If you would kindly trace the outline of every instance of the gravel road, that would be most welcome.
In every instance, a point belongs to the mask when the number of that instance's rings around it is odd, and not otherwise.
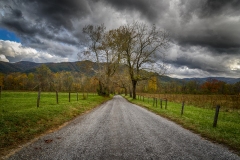
[[[115,96],[113,99],[98,107],[92,111],[75,119],[66,126],[56,132],[43,136],[33,143],[29,145],[10,157],[8,159],[24,159],[28,160],[33,159],[44,159],[48,160],[53,159],[62,159],[66,160],[77,159],[112,159],[127,159],[131,160],[138,159],[160,159],[162,160],[181,159],[188,160],[186,159],[223,160],[229,159],[240,160],[240,157],[232,153],[226,148],[220,145],[214,144],[187,130],[178,125],[144,109],[136,105],[130,103],[120,96]]]

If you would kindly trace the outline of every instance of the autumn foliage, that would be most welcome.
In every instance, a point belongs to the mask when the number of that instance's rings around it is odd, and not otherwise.
[[[18,90],[33,91],[37,91],[39,86],[41,87],[42,91],[73,91],[86,92],[84,91],[92,92],[96,92],[96,90],[98,86],[98,82],[94,76],[90,77],[88,77],[82,74],[80,74],[76,72],[71,72],[63,71],[55,73],[50,70],[45,66],[43,67],[38,69],[38,71],[33,73],[19,73],[21,72],[5,74],[0,74],[0,86],[2,86],[4,90]]]
[[[201,85],[201,90],[202,88],[203,92],[208,93],[217,93],[222,90],[223,90],[225,83],[226,82],[219,81],[215,79],[211,79],[207,81]]]

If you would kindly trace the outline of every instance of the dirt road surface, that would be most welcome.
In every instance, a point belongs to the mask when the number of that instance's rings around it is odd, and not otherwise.
[[[223,146],[210,142],[172,122],[146,110],[136,105],[130,103],[120,96],[115,96],[113,99],[100,106],[88,113],[75,119],[66,126],[55,132],[42,137],[33,143],[29,145],[10,157],[8,159],[27,159],[25,160],[38,159],[53,160],[60,159],[66,160],[77,159],[107,159],[111,160],[120,159],[127,159],[131,160],[138,159],[159,159],[164,160],[181,159],[185,160],[189,159],[220,160],[240,160],[240,157],[233,153]]]

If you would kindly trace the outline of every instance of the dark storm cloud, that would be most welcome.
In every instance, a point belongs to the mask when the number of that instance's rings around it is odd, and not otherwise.
[[[209,32],[205,31],[207,32],[202,34],[201,35],[197,33],[189,35],[180,35],[177,37],[176,38],[178,41],[180,45],[185,46],[191,45],[202,46],[207,47],[213,51],[219,53],[224,53],[229,52],[229,54],[237,54],[239,53],[240,45],[240,38],[232,36],[226,33],[227,34],[222,33],[222,34],[219,33],[218,35],[210,34],[212,33],[206,34]]]
[[[210,72],[215,72],[219,70],[223,69],[222,64],[218,62],[222,62],[222,59],[218,59],[215,57],[214,59],[214,55],[211,55],[211,53],[206,53],[209,52],[205,49],[202,49],[198,47],[194,47],[188,46],[190,47],[179,47],[178,50],[178,54],[173,58],[169,56],[165,61],[166,63],[171,64],[176,67],[186,66],[191,69],[197,69],[204,70]],[[199,53],[196,53],[196,51],[199,51]],[[216,61],[216,62],[214,61],[215,59]]]
[[[54,58],[65,61],[70,59],[75,61],[77,60],[73,55],[79,53],[79,46],[81,39],[77,36],[81,35],[82,30],[76,27],[80,25],[75,25],[77,21],[81,21],[85,17],[90,14],[92,6],[88,5],[93,2],[86,0],[70,0],[72,1],[64,0],[11,0],[7,1],[0,1],[0,28],[4,28],[10,31],[15,33],[21,40],[21,45],[15,45],[14,52],[10,52],[13,50],[7,50],[7,52],[0,52],[0,56],[2,56],[5,61],[15,62],[23,59],[30,58],[23,52],[29,53],[32,49],[22,49],[24,46],[32,48],[34,52],[36,61],[44,61],[44,58],[38,58],[46,55],[49,60]],[[8,45],[13,43],[2,43],[2,47],[10,46]],[[7,56],[9,54],[12,56]]]
[[[5,28],[7,28],[16,33],[22,38],[22,41],[28,41],[33,40],[34,44],[34,37],[41,37],[45,39],[50,39],[56,41],[73,45],[75,45],[78,43],[76,37],[70,38],[72,30],[74,30],[73,25],[73,21],[80,19],[89,13],[90,9],[88,5],[88,1],[82,0],[83,1],[74,0],[70,1],[66,0],[54,0],[50,1],[46,0],[21,0],[23,1],[16,0],[12,0],[14,1],[3,2],[2,8],[4,11],[4,15],[0,20],[0,25]],[[60,36],[65,32],[69,32],[69,35]],[[23,39],[26,37],[28,39]]]
[[[213,51],[213,53],[218,54],[226,53],[231,54],[239,54],[240,44],[240,9],[240,0],[206,0],[198,1],[186,0],[182,0],[179,4],[179,12],[180,18],[179,25],[177,28],[168,24],[170,32],[172,33],[173,37],[178,43],[179,45],[188,47],[188,45],[201,46],[206,47]]]
[[[115,8],[121,11],[127,10],[128,11],[136,11],[140,12],[141,16],[146,18],[152,22],[156,22],[157,18],[158,19],[168,10],[169,6],[169,1],[149,0],[148,1],[144,0],[101,0],[105,2],[106,2]]]
[[[56,30],[54,27],[53,29],[49,28],[46,26],[41,26],[41,24],[37,25],[31,26],[30,22],[29,22],[25,20],[20,21],[16,20],[4,19],[2,22],[3,25],[8,28],[18,33],[21,37],[22,42],[26,43],[38,43],[39,45],[43,44],[38,42],[40,41],[35,37],[38,36],[47,39],[60,42],[69,44],[73,45],[77,45],[78,43],[78,41],[73,36],[72,38],[69,36],[61,37],[57,34],[60,32],[63,32],[63,30],[61,30],[61,28],[56,31]],[[67,37],[69,38],[66,38]]]
[[[203,3],[200,15],[206,17],[213,16],[226,15],[224,14],[233,15],[239,15],[240,11],[239,9],[240,7],[240,1],[238,0],[208,0],[204,3]]]
[[[209,47],[198,46],[188,45],[181,46],[175,43],[174,44],[170,44],[168,55],[166,56],[165,63],[172,67],[171,68],[172,73],[179,76],[180,77],[190,77],[195,75],[196,78],[198,75],[202,77],[217,75],[215,76],[229,76],[236,77],[238,76],[237,72],[239,72],[240,64],[239,66],[240,58],[240,54],[229,54],[230,51],[226,53],[223,53],[219,54],[219,52],[209,48]],[[237,52],[240,53],[240,50]]]
[[[180,57],[177,59],[177,63],[175,63],[175,66],[179,67],[184,66],[188,66],[188,68],[193,69],[197,69],[206,71],[210,73],[222,73],[226,72],[225,67],[223,64],[219,63],[215,64],[216,63],[209,63],[209,61],[202,60],[200,59],[196,59],[189,57]]]
[[[200,18],[205,18],[216,17],[224,15],[233,16],[238,16],[240,13],[240,9],[239,11],[240,5],[240,1],[238,0],[180,0],[179,5],[178,5],[181,17],[184,21],[185,22],[189,20],[195,15],[199,17]]]
[[[85,16],[90,13],[90,9],[88,5],[88,1],[86,0],[59,0],[50,0],[52,1],[46,0],[24,0],[20,2],[24,5],[27,5],[28,7],[32,7],[31,12],[37,16],[42,17],[44,17],[44,21],[45,20],[55,27],[61,27],[61,26],[68,29],[72,29],[72,21],[70,20],[81,18]]]
[[[24,21],[14,20],[7,18],[3,19],[2,22],[3,26],[4,26],[16,32],[21,35],[27,34],[27,35],[31,36],[35,34],[35,32],[36,34],[38,30],[34,27],[31,26]]]
[[[16,9],[15,8],[12,12],[16,19],[17,18],[22,18],[22,12],[20,10]]]

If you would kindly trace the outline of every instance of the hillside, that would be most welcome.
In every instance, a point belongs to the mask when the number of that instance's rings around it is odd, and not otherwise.
[[[199,83],[203,83],[211,79],[214,79],[225,82],[229,84],[234,84],[240,81],[240,78],[233,78],[219,77],[208,77],[204,78],[184,78],[183,80],[187,82],[194,80],[194,81],[198,81]]]
[[[79,72],[84,73],[88,72],[89,75],[93,75],[94,73],[94,72],[91,68],[97,69],[97,64],[93,62],[89,61],[74,62],[70,62],[52,63],[37,63],[25,61],[21,61],[14,63],[0,62],[0,72],[6,74],[14,72],[19,72],[26,73],[35,72],[37,67],[42,66],[40,65],[44,64],[53,72],[67,71],[74,72]]]

